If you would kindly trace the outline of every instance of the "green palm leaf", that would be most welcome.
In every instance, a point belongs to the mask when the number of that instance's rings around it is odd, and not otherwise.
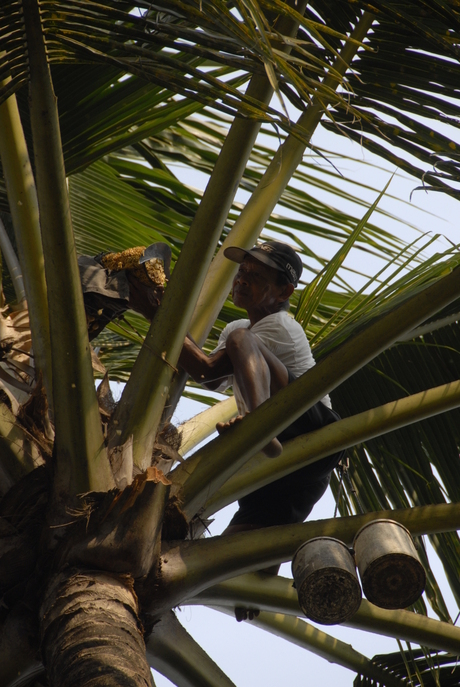
[[[454,687],[458,686],[460,669],[457,657],[441,652],[430,652],[410,648],[410,649],[392,654],[374,656],[372,660],[378,666],[387,670],[394,678],[404,680],[404,684],[413,685],[413,687]],[[373,679],[365,676],[358,676],[353,683],[355,687],[369,687],[376,684]]]

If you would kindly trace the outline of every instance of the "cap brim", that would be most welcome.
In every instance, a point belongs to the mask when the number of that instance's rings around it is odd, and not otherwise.
[[[240,264],[249,253],[249,251],[243,249],[238,247],[227,247],[224,251],[224,256],[228,259],[232,261]]]
[[[283,269],[265,253],[261,250],[257,251],[250,251],[237,247],[229,247],[224,250],[224,256],[228,259],[237,263],[241,263],[248,256],[262,263],[279,271],[283,272]]]

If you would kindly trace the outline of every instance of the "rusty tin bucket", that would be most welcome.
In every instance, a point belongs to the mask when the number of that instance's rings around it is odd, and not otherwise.
[[[340,623],[352,617],[359,608],[362,594],[355,567],[353,557],[345,544],[339,540],[329,537],[318,537],[308,541],[301,545],[294,555],[292,563],[292,569],[299,600],[299,604],[306,617],[318,623],[329,625]]]
[[[399,523],[391,520],[381,519],[367,524],[359,530],[355,537],[354,544],[356,562],[360,575],[364,593],[370,602],[382,608],[391,609],[398,609],[405,608],[413,603],[420,597],[424,590],[426,579],[425,571],[419,559],[409,531]]]

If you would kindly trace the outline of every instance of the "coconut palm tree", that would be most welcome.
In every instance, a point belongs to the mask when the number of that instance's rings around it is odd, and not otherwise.
[[[422,260],[418,247],[407,246],[369,222],[374,206],[354,218],[315,198],[296,181],[334,189],[334,168],[320,179],[303,155],[318,124],[346,135],[413,174],[425,188],[454,195],[458,173],[454,132],[458,115],[457,72],[458,12],[453,3],[316,3],[244,0],[168,2],[5,0],[0,11],[0,155],[2,163],[1,207],[5,224],[1,246],[16,295],[3,283],[9,308],[3,317],[0,425],[2,483],[0,576],[2,596],[1,684],[32,684],[47,678],[49,685],[151,685],[150,663],[181,685],[228,685],[232,683],[180,626],[172,609],[184,603],[204,603],[230,610],[242,605],[262,610],[257,624],[354,669],[367,683],[397,684],[405,674],[394,657],[369,660],[298,619],[299,605],[290,581],[256,571],[291,558],[300,543],[322,534],[350,543],[360,526],[377,518],[391,518],[407,526],[414,536],[430,535],[457,599],[460,513],[457,503],[459,386],[456,341],[460,279],[456,249]],[[297,244],[312,278],[294,300],[295,314],[314,344],[318,365],[247,417],[234,431],[209,443],[171,469],[179,444],[168,445],[166,421],[186,383],[175,367],[186,331],[209,350],[222,324],[240,315],[227,298],[233,270],[222,257],[228,241],[250,248],[263,230]],[[113,379],[128,379],[120,401],[114,408],[105,382],[96,395],[77,256],[156,242],[169,242],[175,267],[151,327],[134,315],[100,334],[101,357]],[[196,538],[200,522],[236,498],[326,455],[346,447],[353,459],[349,487],[340,501],[343,518],[210,538]],[[459,638],[420,543],[420,556],[427,572],[427,597],[441,620],[429,620],[420,601],[414,611],[385,611],[363,601],[351,624],[428,646],[423,658],[430,668],[430,650],[458,652]],[[321,430],[286,444],[282,458],[268,461],[258,451],[329,390],[344,419],[330,431]],[[386,259],[392,271],[372,276],[360,291],[352,288],[340,266],[353,246]],[[174,161],[210,176],[202,195],[173,176]],[[326,261],[307,246],[313,232],[339,244],[333,261]],[[235,413],[231,399],[208,410],[204,427]],[[184,427],[182,452],[195,446],[209,430],[191,436]],[[238,186],[248,195],[244,208],[234,196]],[[299,215],[273,215],[276,205]],[[275,92],[282,105],[271,104]]]

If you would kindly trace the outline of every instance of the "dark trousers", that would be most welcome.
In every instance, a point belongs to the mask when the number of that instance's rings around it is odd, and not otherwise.
[[[245,496],[238,501],[239,508],[228,526],[245,524],[262,527],[303,522],[329,486],[331,473],[343,455],[343,451],[327,457],[294,472]],[[323,427],[340,419],[338,413],[326,407],[322,402],[318,402],[283,431],[278,438],[282,443],[296,437]]]

